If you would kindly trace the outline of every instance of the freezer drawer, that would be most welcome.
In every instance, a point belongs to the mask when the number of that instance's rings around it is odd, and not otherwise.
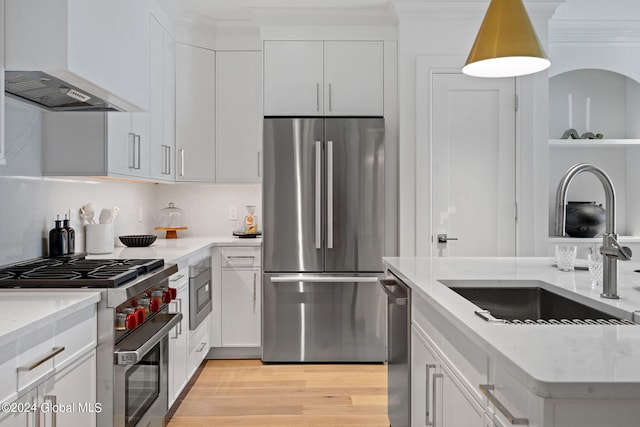
[[[377,274],[361,275],[263,274],[263,362],[384,362],[386,358],[386,317],[387,301],[386,296],[377,283],[379,279]]]

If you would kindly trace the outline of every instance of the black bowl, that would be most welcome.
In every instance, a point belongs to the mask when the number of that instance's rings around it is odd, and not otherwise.
[[[119,236],[119,240],[127,247],[145,247],[150,245],[156,240],[157,236],[155,235],[126,235],[124,236]]]

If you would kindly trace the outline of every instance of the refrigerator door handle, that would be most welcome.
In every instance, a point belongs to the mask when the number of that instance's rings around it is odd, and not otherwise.
[[[321,141],[315,141],[315,166],[316,170],[315,189],[315,248],[320,250],[322,245],[321,236],[321,179],[322,156],[321,149]]]
[[[306,275],[304,276],[277,276],[270,279],[272,283],[281,283],[304,282],[314,282],[335,283],[350,282],[373,283],[378,283],[379,278],[375,276],[355,276],[351,277],[347,276],[316,276]]]
[[[333,215],[333,147],[333,141],[327,141],[327,249],[333,249],[333,224],[334,220]]]

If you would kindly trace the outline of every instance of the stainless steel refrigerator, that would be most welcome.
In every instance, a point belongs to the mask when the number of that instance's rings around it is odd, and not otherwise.
[[[380,118],[265,118],[263,157],[263,312],[262,357],[264,362],[383,362],[386,358],[386,297],[377,283],[383,270],[384,236],[385,221],[384,214],[384,120]]]

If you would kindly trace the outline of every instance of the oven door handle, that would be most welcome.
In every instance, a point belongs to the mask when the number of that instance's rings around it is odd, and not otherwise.
[[[116,365],[132,365],[136,364],[157,344],[168,335],[171,330],[181,321],[183,317],[181,313],[177,313],[173,314],[162,314],[169,319],[149,338],[133,349],[117,349],[114,353]],[[142,328],[147,327],[156,328],[159,326],[151,324],[142,326]],[[134,338],[133,334],[130,338]]]

